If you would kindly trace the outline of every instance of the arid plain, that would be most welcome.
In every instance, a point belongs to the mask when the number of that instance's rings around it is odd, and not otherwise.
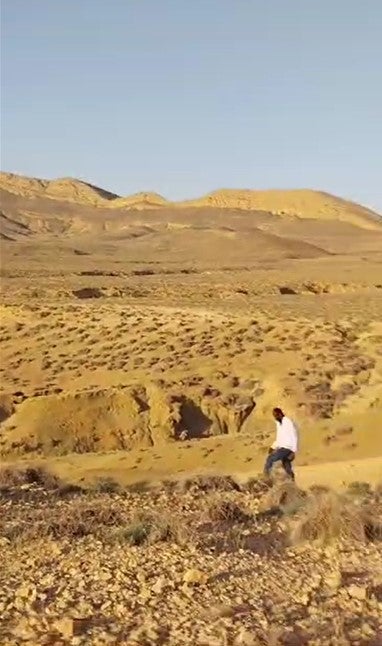
[[[299,425],[301,447],[296,460],[297,485],[305,490],[318,485],[342,492],[355,481],[377,487],[382,478],[382,219],[359,205],[316,191],[266,191],[222,190],[192,201],[174,204],[151,192],[123,198],[77,180],[41,180],[1,174],[1,331],[0,454],[7,476],[16,469],[43,470],[63,484],[111,497],[111,504],[139,505],[134,496],[157,508],[160,483],[166,482],[165,506],[190,505],[191,515],[199,494],[186,491],[174,497],[174,482],[200,477],[230,476],[243,487],[237,494],[251,507],[260,500],[246,489],[245,481],[259,477],[266,452],[274,437],[273,406],[281,406]],[[74,593],[51,611],[56,625],[42,622],[25,626],[25,640],[17,629],[25,612],[2,605],[7,621],[2,643],[145,644],[379,644],[381,599],[370,591],[382,586],[382,573],[377,566],[381,547],[362,544],[353,550],[356,573],[362,564],[374,574],[365,588],[365,599],[347,596],[353,615],[352,601],[370,603],[370,621],[363,605],[361,615],[369,628],[338,625],[332,641],[304,625],[297,633],[292,631],[293,617],[257,609],[255,624],[251,622],[249,590],[255,558],[265,558],[257,584],[267,586],[266,572],[280,556],[267,556],[241,543],[237,551],[219,550],[217,573],[210,554],[165,545],[163,557],[181,580],[168,589],[158,569],[158,545],[148,547],[142,564],[135,544],[122,547],[139,566],[157,574],[151,606],[149,593],[138,610],[128,600],[131,623],[125,629],[115,608],[117,631],[101,623],[75,625],[70,609],[79,597]],[[29,563],[30,550],[22,544],[18,573],[9,556],[16,547],[3,532],[9,578],[15,580],[41,566]],[[323,548],[314,559],[302,558],[308,580],[326,551],[334,548],[336,573],[346,559],[338,547]],[[163,628],[162,616],[174,594],[180,595],[179,615],[185,620]],[[66,549],[47,536],[47,577],[50,559],[63,560],[56,568],[64,568]],[[73,568],[78,570],[81,548],[100,560],[97,539],[90,534],[91,546],[72,545]],[[206,619],[200,609],[214,598],[228,609]],[[17,483],[3,485],[16,506],[26,505]],[[22,482],[21,490],[40,499],[40,482]],[[341,604],[334,610],[341,578],[326,599],[333,601],[333,617],[341,617]],[[305,606],[300,621],[310,603],[288,597],[287,605]],[[241,583],[221,573],[231,566]],[[95,610],[83,607],[77,621]],[[241,557],[249,571],[237,573]],[[299,568],[297,555],[284,557]],[[259,588],[254,596],[272,597],[271,589],[263,595]],[[108,555],[117,569],[114,547]],[[357,576],[351,583],[362,587]],[[127,576],[135,578],[133,565]]]

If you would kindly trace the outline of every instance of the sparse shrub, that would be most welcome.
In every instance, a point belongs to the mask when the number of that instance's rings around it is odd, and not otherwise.
[[[151,486],[149,482],[145,481],[139,481],[132,484],[127,487],[127,490],[132,493],[144,493],[150,490]]]
[[[330,488],[325,485],[315,484],[309,488],[310,493],[314,495],[315,494],[319,495],[322,494],[330,492]]]
[[[128,513],[124,507],[115,503],[108,498],[98,499],[76,498],[69,501],[60,500],[53,505],[27,509],[23,508],[23,513],[17,516],[14,513],[11,519],[0,517],[0,535],[12,540],[28,542],[45,537],[49,537],[57,540],[81,538],[88,535],[92,535],[102,538],[108,538],[112,529],[125,526],[128,522]]]
[[[290,480],[282,480],[271,487],[263,497],[261,501],[261,506],[263,510],[279,509],[286,515],[294,514],[304,503],[307,496],[306,492],[300,489]]]
[[[63,507],[57,506],[54,510],[51,519],[47,519],[50,534],[56,538],[69,537],[67,538],[85,536],[90,534],[99,535],[105,528],[109,528],[124,524],[126,521],[127,513],[121,506],[114,504],[108,499],[90,500],[84,499],[75,501],[73,504]]]
[[[241,523],[249,520],[250,516],[240,505],[233,501],[215,494],[210,496],[205,505],[205,519],[214,522],[232,522]]]
[[[160,542],[172,542],[183,545],[191,540],[190,528],[178,517],[166,513],[144,512],[137,512],[126,527],[122,529],[119,535],[119,540],[123,539],[132,545],[152,544]]]
[[[17,511],[13,508],[0,516],[0,537],[4,537],[13,542],[27,543],[45,538],[57,540],[76,540],[90,535],[109,543],[128,543],[132,545],[152,544],[165,541],[184,545],[193,541],[196,537],[192,528],[179,514],[170,514],[166,510],[137,512],[132,514],[125,501],[107,495],[96,496],[87,496],[64,499],[60,497],[51,499],[53,504],[40,503],[36,506],[20,506]]]
[[[221,542],[220,549],[229,552],[236,552],[240,550],[245,549],[246,545],[246,537],[242,533],[240,526],[235,525],[229,527],[224,533]]]
[[[257,496],[265,494],[272,486],[269,482],[263,479],[259,478],[250,478],[243,486],[243,490],[251,493]]]
[[[126,529],[121,530],[118,534],[118,538],[127,541],[130,545],[137,546],[141,545],[147,542],[149,538],[151,528],[150,524],[142,520],[137,519],[136,521],[131,523]]]
[[[100,493],[105,493],[109,494],[116,493],[121,489],[119,484],[114,480],[110,477],[103,477],[98,479],[95,486],[95,490]]]
[[[318,541],[326,543],[336,539],[350,539],[364,541],[368,536],[368,526],[370,522],[370,513],[360,506],[355,505],[350,499],[330,491],[319,494],[311,495],[306,498],[305,503],[300,509],[290,527],[290,538],[292,543],[298,543],[304,541]]]
[[[59,478],[50,472],[43,466],[39,466],[25,469],[25,475],[28,483],[33,483],[42,487],[46,489],[57,489],[61,485]]]
[[[83,488],[79,485],[78,485],[71,483],[62,483],[56,491],[56,493],[59,497],[64,498],[67,496],[70,497],[75,495],[84,494],[85,492],[84,488]]]
[[[94,287],[85,287],[80,289],[71,291],[73,292],[71,293],[76,297],[80,299],[97,298],[101,298],[103,295],[102,290],[98,288]]]
[[[222,491],[240,491],[241,489],[237,482],[230,476],[194,476],[196,477],[183,480],[180,484],[180,488],[186,491],[198,490],[207,492]]]
[[[378,505],[378,501],[373,501],[366,505],[362,506],[360,510],[362,517],[364,525],[366,538],[371,541],[378,541],[382,540],[382,509]]]
[[[51,473],[43,466],[33,467],[27,467],[23,468],[15,466],[10,466],[0,469],[0,488],[13,488],[22,486],[28,484],[35,484],[47,489],[58,489],[61,485],[60,481],[55,475]]]
[[[25,476],[24,472],[20,469],[16,467],[3,467],[0,471],[0,489],[11,488],[19,486],[25,484]]]
[[[169,494],[177,493],[179,489],[179,483],[177,480],[173,479],[167,479],[169,480],[164,480],[160,482],[159,488]]]
[[[372,495],[372,490],[370,484],[367,482],[353,481],[355,482],[350,483],[347,489],[347,493],[352,496],[362,498],[368,497],[368,496]]]

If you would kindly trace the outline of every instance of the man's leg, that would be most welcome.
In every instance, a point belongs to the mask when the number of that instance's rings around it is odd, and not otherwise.
[[[295,479],[295,475],[292,467],[292,463],[293,455],[291,451],[282,448],[283,454],[281,457],[282,465],[285,471],[290,478],[294,481]]]
[[[276,461],[282,460],[282,455],[280,455],[280,451],[282,451],[282,449],[276,449],[271,452],[267,457],[264,468],[264,475],[268,477],[270,476],[270,473],[273,466]]]

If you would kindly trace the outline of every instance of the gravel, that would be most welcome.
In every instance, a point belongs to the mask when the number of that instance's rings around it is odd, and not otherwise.
[[[0,589],[0,643],[9,646],[46,644],[87,646],[109,644],[132,646],[159,645],[179,646],[292,645],[307,644],[324,646],[346,644],[377,646],[382,643],[382,602],[380,593],[382,581],[382,543],[335,543],[327,546],[310,544],[289,547],[286,541],[274,540],[274,536],[282,536],[285,529],[282,518],[255,518],[260,501],[250,492],[224,492],[224,497],[232,499],[253,514],[250,521],[229,527],[218,525],[206,529],[202,521],[207,496],[204,491],[109,494],[93,496],[99,503],[120,505],[129,515],[143,509],[168,513],[170,517],[182,513],[182,518],[200,532],[190,533],[190,540],[179,544],[173,539],[135,545],[103,535],[97,537],[93,533],[79,537],[35,537],[29,541],[21,537],[4,538],[9,522],[15,523],[24,514],[33,524],[33,512],[56,513],[54,508],[78,504],[79,496],[61,500],[45,494],[32,485],[23,496],[2,496],[0,507],[2,513]],[[232,536],[234,530],[239,540],[221,541],[223,535]]]

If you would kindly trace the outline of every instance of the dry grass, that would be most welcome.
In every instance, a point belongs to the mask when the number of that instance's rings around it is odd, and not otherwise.
[[[377,506],[372,504],[365,506],[357,504],[349,497],[330,491],[308,496],[290,523],[289,532],[291,543],[295,544],[305,541],[317,541],[323,543],[327,543],[337,539],[362,541],[379,539],[382,535],[382,520]]]
[[[309,488],[309,492],[314,495],[318,495],[330,492],[331,488],[325,485],[320,485],[314,484]]]
[[[235,501],[222,497],[218,494],[211,494],[205,503],[204,516],[206,521],[217,522],[221,522],[242,523],[247,521],[251,518],[250,514],[237,503]]]
[[[273,486],[263,497],[261,501],[261,507],[263,511],[278,511],[288,518],[288,527],[289,537],[292,544],[315,541],[326,543],[336,540],[353,540],[365,542],[367,540],[380,540],[382,536],[382,509],[377,491],[373,492],[367,483],[352,483],[347,494],[339,494],[325,487],[315,486],[310,488],[309,493],[297,488],[295,484],[289,481],[283,481]]]
[[[372,495],[373,493],[371,486],[368,482],[353,481],[355,482],[350,483],[347,489],[347,494],[356,498],[365,498]]]
[[[130,520],[128,525],[120,530],[117,535],[118,540],[127,542],[132,545],[154,544],[160,542],[172,542],[182,546],[193,542],[193,533],[190,527],[183,518],[177,515],[173,515],[167,512],[137,512]]]
[[[29,543],[45,537],[56,540],[76,540],[90,535],[107,542],[126,542],[132,545],[140,545],[166,541],[184,544],[193,540],[193,533],[185,520],[177,514],[171,514],[165,509],[160,511],[132,512],[124,500],[104,493],[96,497],[92,495],[63,500],[57,497],[52,501],[37,502],[36,506],[17,506],[0,516],[0,535],[15,543]]]
[[[304,491],[298,488],[295,483],[289,480],[284,480],[277,483],[266,492],[261,501],[261,506],[263,511],[280,509],[284,514],[291,514],[298,510],[304,503],[307,495]]]
[[[224,492],[233,491],[240,491],[241,489],[237,482],[230,476],[220,476],[197,476],[184,480],[179,483],[179,488],[184,491],[190,491],[195,490],[209,492],[226,491]]]
[[[91,535],[104,538],[109,530],[127,525],[129,518],[127,511],[120,505],[109,500],[99,499],[85,499],[74,499],[67,503],[60,501],[53,505],[33,508],[24,508],[23,513],[14,513],[11,519],[2,516],[0,520],[0,535],[16,542],[29,542],[43,537],[47,537],[59,540],[66,539],[72,540]]]
[[[8,466],[0,469],[0,489],[6,489],[18,487],[25,485],[35,484],[49,490],[61,488],[62,484],[58,478],[43,466],[33,467],[26,467]]]
[[[243,486],[243,490],[249,492],[255,496],[263,495],[269,491],[272,485],[267,481],[262,478],[253,478],[248,479]]]
[[[100,493],[110,494],[119,492],[121,489],[120,485],[113,478],[109,477],[103,477],[98,479],[94,487],[94,490]]]

